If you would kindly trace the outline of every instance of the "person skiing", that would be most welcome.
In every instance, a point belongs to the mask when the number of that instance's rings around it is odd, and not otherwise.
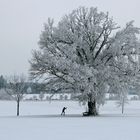
[[[61,115],[64,115],[65,117],[65,111],[67,108],[68,107],[63,107]]]

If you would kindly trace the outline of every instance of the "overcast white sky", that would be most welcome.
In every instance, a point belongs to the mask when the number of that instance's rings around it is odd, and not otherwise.
[[[123,25],[127,22],[131,20],[135,20],[135,25],[140,27],[140,0],[0,0],[0,74],[6,75],[10,75],[16,73],[23,73],[27,74],[30,67],[28,61],[31,57],[31,50],[37,48],[38,46],[37,44],[41,30],[43,30],[43,23],[45,23],[48,17],[54,18],[55,21],[59,21],[62,16],[72,11],[72,10],[81,6],[92,7],[90,6],[97,7],[101,11],[106,12],[108,11],[110,15],[114,17],[114,19],[119,25]]]

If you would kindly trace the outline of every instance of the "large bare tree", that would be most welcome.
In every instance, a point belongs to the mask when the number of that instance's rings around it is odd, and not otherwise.
[[[110,18],[108,13],[98,12],[97,8],[90,7],[90,9],[83,7],[81,7],[64,16],[57,26],[54,27],[53,20],[49,19],[47,23],[44,25],[44,29],[41,34],[39,43],[40,47],[39,50],[34,50],[32,60],[30,61],[31,69],[30,69],[32,78],[46,78],[46,80],[51,77],[55,81],[61,81],[61,84],[68,85],[82,94],[78,97],[81,100],[87,101],[88,105],[88,115],[96,115],[98,114],[96,106],[102,104],[104,101],[105,93],[108,86],[118,86],[121,80],[125,80],[128,83],[130,79],[134,79],[138,72],[138,61],[134,56],[139,56],[139,43],[137,38],[137,34],[139,34],[139,28],[134,27],[132,22],[127,23],[125,27],[122,29]]]

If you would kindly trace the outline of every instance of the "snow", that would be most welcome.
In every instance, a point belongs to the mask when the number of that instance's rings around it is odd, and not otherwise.
[[[28,101],[21,102],[20,117],[16,117],[16,103],[13,101],[0,101],[0,139],[3,140],[87,140],[91,139],[96,140],[139,140],[140,138],[139,130],[140,122],[140,101],[130,101],[128,105],[125,106],[125,110],[123,116],[121,113],[121,108],[116,107],[115,101],[108,101],[105,105],[100,108],[100,115],[97,117],[83,117],[81,112],[84,112],[86,108],[84,106],[80,106],[78,102],[74,101],[52,101],[51,103],[46,101],[38,101],[34,102]],[[61,110],[65,105],[67,108],[66,112],[66,116],[62,117],[60,116]]]

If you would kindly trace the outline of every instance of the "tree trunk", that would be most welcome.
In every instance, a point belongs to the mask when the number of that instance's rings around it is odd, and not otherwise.
[[[124,99],[123,97],[122,106],[122,115],[124,112]]]
[[[19,116],[19,102],[21,101],[17,100],[17,116]]]
[[[92,101],[88,101],[88,115],[93,115],[94,116],[98,115],[97,109],[96,106],[96,101],[95,99],[92,103]]]

